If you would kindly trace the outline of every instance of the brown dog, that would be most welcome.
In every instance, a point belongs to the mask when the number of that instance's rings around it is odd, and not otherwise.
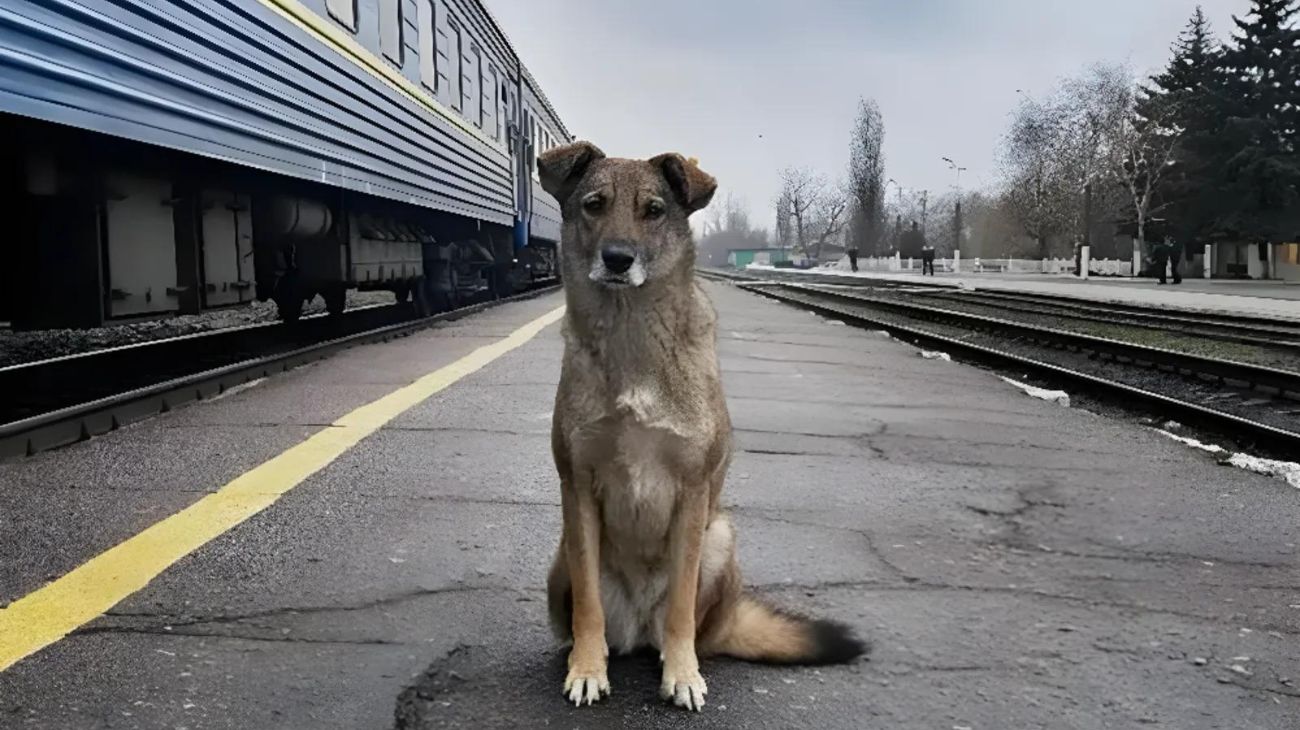
[[[852,660],[867,649],[845,626],[779,613],[742,592],[732,525],[718,503],[730,457],[731,431],[716,351],[715,310],[694,279],[695,251],[687,217],[709,203],[716,186],[714,179],[677,154],[664,154],[647,161],[610,159],[590,143],[581,142],[548,151],[538,161],[543,186],[563,205],[562,264],[567,303],[564,333],[566,346],[553,420],[552,445],[562,491],[563,533],[548,583],[549,608],[556,633],[573,642],[563,689],[574,704],[592,703],[610,691],[606,669],[609,646],[623,653],[648,645],[659,649],[663,667],[661,694],[683,707],[699,710],[707,690],[696,657],[721,654],[749,660],[790,663],[823,663]]]

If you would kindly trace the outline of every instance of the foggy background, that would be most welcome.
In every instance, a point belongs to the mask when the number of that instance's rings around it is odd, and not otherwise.
[[[771,228],[780,167],[806,166],[829,177],[842,177],[859,96],[875,99],[883,116],[886,175],[908,188],[950,192],[956,177],[940,157],[950,157],[966,169],[961,184],[966,191],[997,184],[996,150],[1018,100],[1017,90],[1046,94],[1058,79],[1097,61],[1128,63],[1142,75],[1157,71],[1168,59],[1170,46],[1198,3],[1183,0],[1098,0],[1083,2],[914,0],[905,4],[888,0],[769,2],[664,0],[651,4],[580,0],[487,0],[490,7],[574,134],[593,141],[612,156],[644,157],[670,150],[700,157],[701,167],[718,177],[722,190],[745,204],[755,225]],[[1206,0],[1200,3],[1220,41],[1232,34],[1231,15],[1246,12],[1247,0]]]

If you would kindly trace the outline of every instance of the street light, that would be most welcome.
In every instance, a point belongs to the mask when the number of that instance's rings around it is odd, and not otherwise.
[[[961,172],[965,171],[969,168],[958,166],[951,158],[945,157],[940,158],[947,163],[950,169],[956,170],[956,186],[960,192],[960,176]]]
[[[959,166],[954,160],[948,157],[940,158],[947,163],[950,169],[954,170],[956,174],[956,183],[957,199],[954,210],[954,235],[953,248],[954,256],[953,266],[954,270],[959,268],[962,231],[960,173],[968,168]]]

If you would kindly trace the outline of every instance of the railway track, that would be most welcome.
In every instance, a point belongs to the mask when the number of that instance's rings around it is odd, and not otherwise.
[[[314,316],[293,324],[260,324],[152,341],[9,366],[0,369],[0,458],[28,455],[79,441],[194,401],[214,397],[250,381],[278,373],[324,357],[343,348],[403,336],[437,323],[456,319],[502,303],[535,297],[559,288],[549,282],[512,297],[480,303],[420,319],[399,306],[369,307],[345,313],[342,317]]]
[[[776,270],[763,272],[761,277],[744,272],[710,269],[699,272],[706,277],[733,282],[758,281],[779,281],[812,285],[827,284],[862,289],[880,289],[918,298],[948,301],[1019,314],[1040,315],[1070,320],[1148,329],[1273,348],[1300,354],[1300,320],[1293,322],[1228,313],[1177,311],[1117,303],[1096,301],[1046,294],[959,288],[922,281],[916,282],[818,274],[813,281],[808,274]]]
[[[1003,370],[1031,374],[1055,386],[1081,390],[1118,405],[1177,420],[1231,439],[1242,446],[1293,459],[1300,450],[1300,373],[1179,352],[909,302],[880,300],[858,292],[779,282],[756,282],[751,280],[737,283],[747,290],[859,326],[887,332],[903,340]]]

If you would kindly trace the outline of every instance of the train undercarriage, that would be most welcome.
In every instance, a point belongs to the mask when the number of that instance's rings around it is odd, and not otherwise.
[[[271,300],[285,321],[297,320],[306,302],[319,295],[332,315],[344,311],[347,289],[393,291],[398,303],[426,315],[487,298],[506,296],[555,273],[554,244],[537,240],[516,251],[510,227],[197,157],[38,122],[2,116],[0,134],[13,142],[0,151],[0,195],[17,203],[0,279],[0,318],[16,329],[97,327],[114,321],[192,313]]]

